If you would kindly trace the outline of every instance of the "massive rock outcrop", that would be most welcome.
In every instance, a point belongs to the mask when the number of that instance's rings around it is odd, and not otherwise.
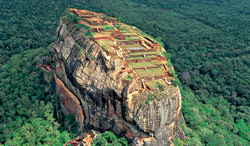
[[[60,98],[62,109],[65,114],[73,114],[81,132],[93,129],[102,131],[109,130],[126,137],[130,141],[131,145],[139,145],[158,146],[171,145],[175,136],[183,139],[184,135],[179,122],[179,115],[181,107],[181,95],[177,86],[173,83],[174,79],[170,72],[173,68],[168,63],[162,54],[166,54],[163,47],[152,38],[135,27],[124,24],[113,18],[100,13],[92,12],[84,10],[68,9],[61,18],[57,30],[58,39],[54,44],[53,48],[55,63],[55,72],[54,76],[57,87],[57,92]]]

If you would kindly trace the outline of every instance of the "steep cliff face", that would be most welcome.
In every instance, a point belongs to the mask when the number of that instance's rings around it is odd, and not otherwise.
[[[173,69],[162,55],[167,52],[153,39],[136,28],[122,23],[113,18],[100,13],[90,12],[85,10],[69,9],[62,15],[57,31],[57,35],[58,39],[53,47],[55,62],[55,79],[57,86],[57,92],[60,98],[62,109],[65,114],[73,114],[79,126],[79,131],[83,132],[90,129],[103,130],[111,130],[116,133],[125,136],[131,141],[131,145],[155,145],[159,146],[170,145],[177,134],[181,139],[185,138],[179,123],[179,115],[181,107],[181,96],[178,87],[173,84],[174,79],[169,71]]]

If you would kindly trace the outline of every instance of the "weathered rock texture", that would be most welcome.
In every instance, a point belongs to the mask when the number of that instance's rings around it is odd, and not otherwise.
[[[85,35],[94,31],[92,28],[99,28],[106,24],[114,26],[114,30],[110,30],[110,34],[117,29],[114,25],[124,25],[113,18],[97,13],[73,9],[69,12],[67,10],[61,18],[57,31],[57,35],[58,39],[53,46],[55,61],[55,79],[57,86],[57,92],[60,98],[62,109],[65,114],[73,114],[79,126],[79,131],[84,132],[90,129],[101,130],[99,131],[110,130],[121,135],[127,137],[132,145],[162,146],[167,145],[171,145],[176,135],[183,140],[184,134],[178,121],[181,107],[181,96],[178,87],[173,85],[170,81],[174,80],[166,67],[166,61],[162,55],[156,55],[155,61],[163,62],[163,64],[158,63],[159,68],[164,65],[166,69],[161,76],[157,75],[153,76],[149,74],[143,75],[143,71],[147,72],[147,68],[136,68],[129,64],[137,61],[142,62],[149,61],[147,55],[141,54],[146,59],[136,59],[132,61],[127,60],[133,51],[136,53],[137,51],[114,47],[113,52],[110,46],[105,44],[107,33],[101,33],[102,29],[98,29],[94,34]],[[151,40],[147,39],[131,30],[138,35],[137,44],[143,46],[145,50],[154,51],[159,53],[159,45]],[[122,47],[122,43],[113,37],[108,36],[118,47]],[[72,13],[77,11],[78,19]],[[101,23],[99,19],[105,17]],[[130,26],[124,24],[128,28],[133,29]],[[100,24],[91,24],[91,21]],[[80,16],[83,21],[78,21]],[[157,44],[152,46],[148,43]],[[152,84],[157,82],[157,86]],[[155,92],[156,97],[152,94]],[[121,40],[125,39],[121,36]],[[159,89],[156,88],[159,84]]]
[[[96,131],[92,130],[88,133],[83,135],[84,136],[80,136],[77,138],[73,139],[69,142],[63,145],[66,146],[70,145],[73,146],[91,146],[92,142],[93,144],[93,139],[95,139],[97,137],[98,133]]]

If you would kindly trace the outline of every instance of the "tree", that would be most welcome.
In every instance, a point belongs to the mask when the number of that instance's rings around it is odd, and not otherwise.
[[[45,119],[41,118],[32,118],[18,129],[16,129],[12,135],[11,139],[6,142],[6,146],[13,146],[22,145],[26,146],[37,145],[37,146],[46,145],[50,146],[51,145],[62,145],[70,140],[69,134],[66,131],[62,132],[58,131],[59,124],[56,122],[50,109],[51,105],[49,102],[46,106],[46,108],[44,113]]]
[[[123,137],[117,138],[117,137],[113,132],[109,131],[105,131],[104,133],[98,135],[93,141],[92,145],[95,146],[115,146],[113,145],[118,146],[128,146],[128,144],[127,140]]]
[[[236,124],[237,122],[236,126],[238,130],[238,132],[241,137],[246,139],[250,141],[250,130],[247,126],[243,119],[239,119],[241,120],[237,120]]]

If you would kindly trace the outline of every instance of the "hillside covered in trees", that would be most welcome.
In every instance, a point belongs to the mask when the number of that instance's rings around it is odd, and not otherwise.
[[[57,39],[55,33],[59,18],[67,8],[72,7],[100,12],[119,18],[128,24],[133,25],[148,33],[164,43],[166,50],[172,54],[172,61],[182,83],[184,91],[182,110],[185,120],[183,125],[188,145],[206,145],[210,146],[225,145],[250,145],[250,91],[249,87],[250,77],[250,0],[188,0],[180,0],[176,1],[170,0],[65,0],[61,1],[53,0],[13,0],[11,1],[0,1],[0,109],[0,142],[9,145],[37,145],[62,144],[76,136],[76,127],[71,117],[62,117],[58,99],[51,87],[43,81],[42,72],[39,68],[39,58],[45,55],[50,55],[49,45]]]

